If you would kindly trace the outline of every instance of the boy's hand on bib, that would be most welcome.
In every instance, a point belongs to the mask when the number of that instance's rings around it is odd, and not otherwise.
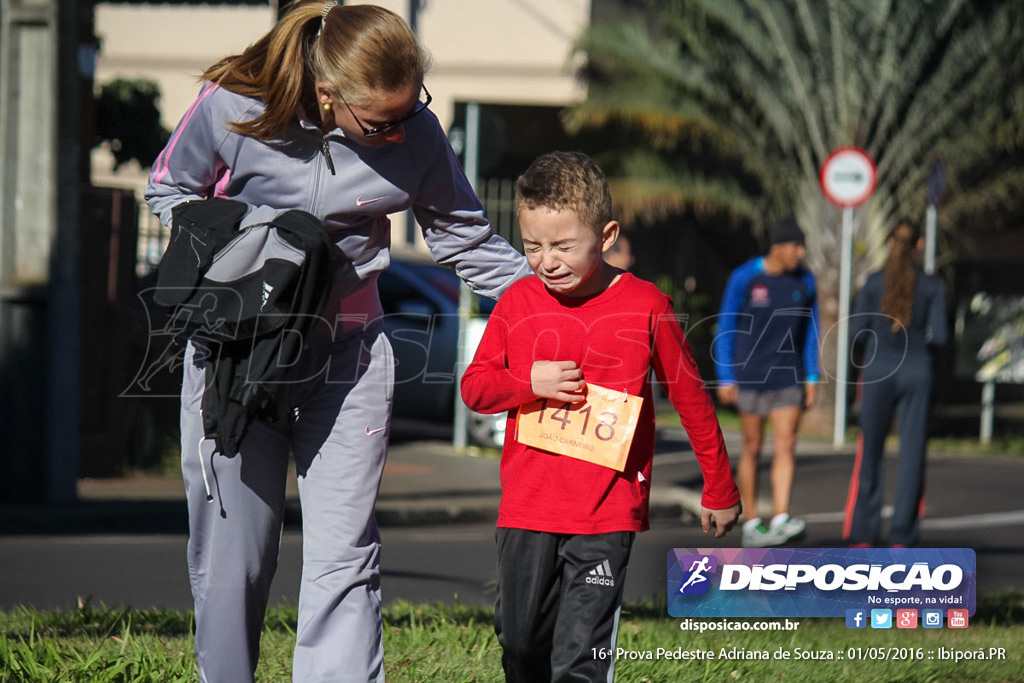
[[[531,370],[531,388],[537,397],[546,398],[573,403],[577,403],[584,400],[586,384],[582,375],[582,371],[574,361],[535,361]]]

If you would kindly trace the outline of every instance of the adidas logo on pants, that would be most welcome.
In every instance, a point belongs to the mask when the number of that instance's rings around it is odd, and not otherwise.
[[[592,584],[613,587],[615,584],[610,565],[607,559],[605,561],[589,571],[585,579],[588,584]]]

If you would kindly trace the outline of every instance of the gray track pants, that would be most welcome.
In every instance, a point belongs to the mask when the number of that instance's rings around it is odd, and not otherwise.
[[[191,344],[186,353],[181,412],[182,464],[189,509],[188,563],[196,617],[195,647],[202,683],[244,683],[252,680],[259,656],[259,640],[280,545],[289,452],[295,456],[303,521],[303,565],[293,675],[294,682],[384,681],[380,602],[380,538],[373,512],[385,459],[393,389],[393,355],[380,325],[309,353],[294,376],[307,378],[329,365],[328,372],[283,388],[298,404],[297,417],[290,436],[258,421],[251,426],[234,458],[213,454],[213,441],[204,441],[200,410],[205,370],[194,363]],[[207,485],[214,500],[207,501]]]

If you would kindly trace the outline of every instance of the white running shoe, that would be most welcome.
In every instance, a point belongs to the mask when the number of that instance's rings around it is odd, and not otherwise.
[[[746,521],[742,527],[742,536],[741,543],[743,547],[753,547],[757,548],[777,545],[776,538],[768,527],[765,527],[760,519]]]
[[[772,518],[768,532],[780,540],[772,545],[780,545],[786,542],[800,537],[805,531],[806,525],[802,519],[790,517],[787,513],[782,513]]]
[[[766,528],[761,519],[749,520],[742,526],[742,538],[741,542],[743,547],[770,547],[779,546],[803,534],[806,526],[803,520],[791,517],[785,512],[773,518]]]

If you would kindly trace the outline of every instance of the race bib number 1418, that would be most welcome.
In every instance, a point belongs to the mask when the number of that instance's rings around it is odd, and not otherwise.
[[[548,399],[538,399],[521,406],[518,414],[516,439],[521,443],[547,451],[587,461],[620,471],[624,470],[643,402],[643,398],[588,383],[586,400],[578,403],[561,402]]]

